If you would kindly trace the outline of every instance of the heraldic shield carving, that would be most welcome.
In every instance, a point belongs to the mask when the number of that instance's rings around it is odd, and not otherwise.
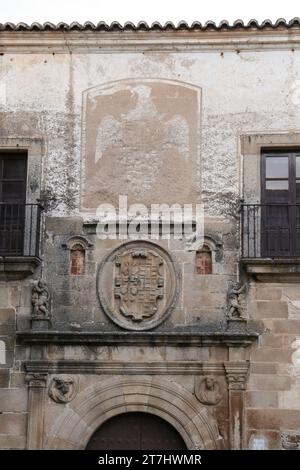
[[[178,292],[178,276],[173,263],[168,253],[153,243],[144,241],[129,242],[115,250],[100,264],[98,275],[98,292],[100,303],[106,313],[115,323],[124,328],[134,330],[144,330],[154,328],[166,318],[176,303]]]

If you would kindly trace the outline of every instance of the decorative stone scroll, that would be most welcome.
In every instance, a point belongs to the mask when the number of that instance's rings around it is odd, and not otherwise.
[[[160,247],[148,241],[136,241],[126,243],[115,250],[99,266],[97,283],[99,300],[102,307],[111,320],[123,328],[133,330],[147,330],[155,327],[167,318],[175,304],[179,293],[179,279],[170,255]]]

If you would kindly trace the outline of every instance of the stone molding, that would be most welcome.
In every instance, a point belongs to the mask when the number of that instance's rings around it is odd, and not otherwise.
[[[299,146],[300,142],[300,132],[285,132],[275,131],[272,133],[256,133],[242,134],[240,135],[241,153],[244,155],[260,155],[262,148],[276,148],[281,147],[290,148]]]
[[[212,373],[224,376],[225,370],[224,364],[220,363],[207,363],[192,361],[151,362],[128,362],[114,361],[62,360],[54,361],[32,360],[25,363],[26,371],[32,373],[38,373],[61,374],[65,373],[80,374],[104,374],[113,375],[111,374],[130,375],[142,374],[151,375],[203,375],[208,373]]]
[[[72,236],[67,238],[65,242],[63,243],[62,243],[61,247],[66,250],[71,250],[72,246],[78,243],[82,245],[83,246],[85,250],[92,250],[94,249],[94,245],[88,238],[83,235],[74,235]]]
[[[147,52],[170,51],[182,52],[203,51],[210,51],[223,52],[227,50],[231,51],[258,50],[284,50],[299,49],[300,39],[299,27],[292,30],[283,29],[271,30],[260,30],[254,29],[250,30],[230,31],[172,31],[171,36],[166,31],[141,31],[137,32],[131,31],[86,31],[82,32],[74,31],[1,31],[1,52],[51,52],[68,54],[75,53],[116,52],[138,52],[143,51]]]

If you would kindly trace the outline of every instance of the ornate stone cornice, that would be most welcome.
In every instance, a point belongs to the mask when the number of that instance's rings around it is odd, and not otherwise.
[[[283,25],[276,27],[268,26],[261,28],[255,26],[247,28],[243,27],[193,27],[174,28],[152,27],[127,28],[117,27],[94,27],[72,28],[67,25],[63,27],[44,27],[40,25],[36,27],[12,25],[0,25],[0,52],[29,52],[68,53],[135,52],[150,52],[165,51],[174,52],[215,50],[219,52],[228,50],[238,52],[249,50],[260,50],[264,49],[273,50],[283,49],[288,50],[300,49],[300,34],[299,19],[293,26]]]
[[[230,362],[224,363],[228,385],[229,390],[245,390],[249,371],[249,361],[245,361],[243,362]]]
[[[253,343],[258,338],[259,333],[255,331],[250,331],[245,328],[236,333],[228,331],[218,332],[207,332],[195,331],[195,328],[191,327],[186,331],[149,331],[145,332],[127,331],[86,332],[67,332],[51,330],[39,331],[19,331],[16,333],[18,338],[22,343],[31,344],[51,344],[80,345],[84,344],[89,345],[132,345],[136,346],[143,345],[157,346],[174,345],[194,345],[199,346],[208,345],[225,345],[229,347],[240,346],[245,347]]]

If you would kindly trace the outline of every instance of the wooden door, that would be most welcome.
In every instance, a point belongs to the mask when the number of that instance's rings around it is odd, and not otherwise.
[[[162,419],[152,414],[136,412],[132,412],[119,415],[108,420],[94,433],[85,449],[92,450],[186,450],[185,443],[177,431],[168,423]]]

